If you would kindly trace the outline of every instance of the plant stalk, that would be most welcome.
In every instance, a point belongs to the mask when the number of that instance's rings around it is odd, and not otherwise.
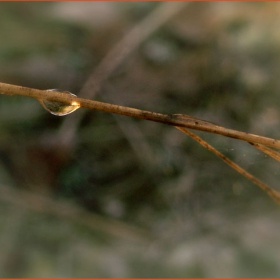
[[[64,103],[68,105],[79,105],[80,107],[102,111],[126,116],[158,122],[174,126],[183,127],[203,131],[241,140],[251,143],[255,143],[280,149],[280,140],[244,132],[223,127],[207,121],[183,114],[165,114],[159,113],[123,106],[77,97],[63,92],[55,91],[42,90],[8,84],[4,83],[0,83],[0,93],[10,95],[19,95],[34,98],[38,100],[45,100]]]

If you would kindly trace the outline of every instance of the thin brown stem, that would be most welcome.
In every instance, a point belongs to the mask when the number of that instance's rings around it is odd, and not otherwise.
[[[278,161],[280,161],[280,154],[279,152],[265,146],[260,144],[254,143],[249,143],[252,145],[256,148],[261,151]]]
[[[242,175],[247,178],[258,186],[274,199],[277,203],[280,203],[280,193],[277,191],[271,188],[267,185],[251,174],[229,159],[224,155],[217,150],[201,138],[187,129],[182,127],[175,127],[178,129],[188,135],[204,147],[213,153],[221,159],[226,163],[232,168]]]
[[[45,100],[64,103],[68,105],[78,105],[85,108],[97,110],[131,117],[153,121],[175,126],[188,128],[213,133],[249,142],[250,143],[256,143],[280,149],[280,140],[275,139],[226,128],[191,116],[180,114],[164,114],[128,107],[92,100],[81,98],[58,91],[54,91],[42,90],[30,88],[8,84],[0,83],[0,91],[2,94],[15,95],[19,95],[34,98],[38,100]]]

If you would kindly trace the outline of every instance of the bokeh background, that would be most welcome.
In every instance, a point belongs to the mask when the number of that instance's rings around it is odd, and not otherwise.
[[[58,118],[44,110],[37,100],[16,96],[0,95],[0,277],[280,277],[279,206],[262,191],[187,136],[170,126],[82,109],[68,116]],[[123,61],[102,84],[98,91],[88,92],[94,99],[158,112],[188,114],[232,128],[279,139],[280,41],[280,3],[229,3],[188,3],[168,21],[160,26],[129,55]],[[60,2],[54,3],[0,3],[0,82],[44,89],[58,88],[78,94],[102,60],[125,35],[164,3]],[[230,158],[279,191],[279,164],[244,142],[200,132],[198,134]],[[121,52],[111,59],[117,59]]]

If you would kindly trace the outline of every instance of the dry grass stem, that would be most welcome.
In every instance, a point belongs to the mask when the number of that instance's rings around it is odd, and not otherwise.
[[[69,105],[73,105],[86,108],[142,119],[153,121],[175,126],[180,130],[189,135],[203,146],[215,154],[234,169],[241,174],[253,182],[265,191],[278,202],[280,202],[280,193],[272,189],[249,173],[230,160],[202,139],[188,130],[188,128],[213,133],[245,141],[253,145],[260,150],[278,160],[280,157],[279,153],[264,146],[270,146],[276,148],[280,148],[280,142],[279,140],[239,131],[223,127],[210,122],[186,115],[180,114],[164,114],[148,111],[107,103],[81,98],[58,91],[54,90],[42,90],[2,83],[0,83],[0,91],[2,94],[15,95],[19,95],[37,99],[41,104],[43,99],[52,102],[59,102]]]
[[[232,168],[242,175],[247,178],[258,186],[274,199],[276,202],[280,203],[280,192],[277,191],[271,188],[267,185],[248,172],[232,161],[201,138],[187,129],[185,128],[179,127],[175,127],[178,129],[188,135],[204,147],[213,153],[221,159],[226,163]]]
[[[252,145],[256,148],[273,158],[278,161],[280,161],[280,154],[279,152],[269,148],[263,145],[255,143],[249,143]]]
[[[165,114],[159,113],[123,106],[103,102],[81,98],[58,91],[41,90],[8,84],[0,83],[0,91],[2,94],[15,95],[19,95],[34,98],[40,101],[45,100],[56,102],[60,102],[69,105],[79,106],[85,108],[96,110],[142,119],[153,121],[175,126],[182,127],[218,134],[228,137],[245,141],[251,143],[255,143],[280,149],[280,140],[275,139],[226,128],[204,120],[198,119],[198,118],[182,114]]]

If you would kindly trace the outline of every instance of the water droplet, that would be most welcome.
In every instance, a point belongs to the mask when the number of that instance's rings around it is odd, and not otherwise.
[[[73,112],[79,108],[81,106],[78,104],[73,102],[71,105],[60,102],[51,101],[45,100],[39,100],[39,101],[44,108],[52,114],[58,116],[64,116],[69,114]],[[56,91],[70,94],[71,95],[76,96],[76,95],[68,91],[66,91],[55,89],[50,89],[47,91]]]

